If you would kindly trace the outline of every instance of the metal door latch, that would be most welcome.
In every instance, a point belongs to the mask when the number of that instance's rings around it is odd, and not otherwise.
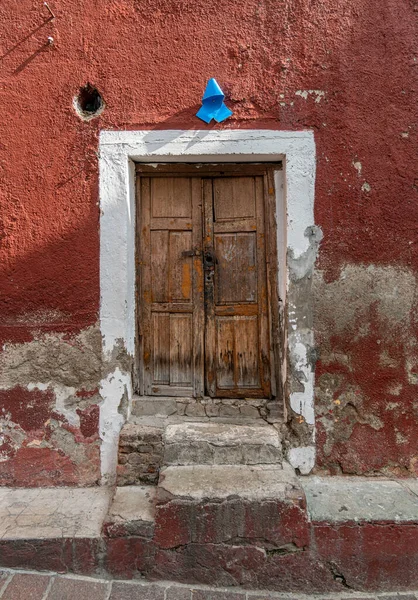
[[[183,251],[181,255],[182,258],[186,258],[195,256],[199,256],[201,255],[200,251],[196,249],[191,249],[193,250]]]

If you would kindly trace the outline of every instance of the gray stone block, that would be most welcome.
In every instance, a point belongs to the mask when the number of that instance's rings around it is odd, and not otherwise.
[[[278,432],[273,428],[266,425],[244,425],[217,423],[186,423],[170,425],[166,428],[165,437],[164,465],[191,465],[196,464],[221,465],[236,464],[240,465],[275,464],[282,464],[282,453],[281,442]]]

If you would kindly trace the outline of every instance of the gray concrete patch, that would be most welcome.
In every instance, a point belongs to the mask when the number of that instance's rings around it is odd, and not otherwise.
[[[347,521],[395,521],[418,522],[418,496],[408,489],[407,479],[401,484],[396,481],[361,477],[312,477],[300,477],[300,483],[306,494],[309,515],[312,521],[342,522]],[[417,488],[417,482],[411,482],[410,486]]]
[[[0,488],[0,540],[14,539],[79,538],[93,538],[100,537],[102,524],[108,510],[111,496],[111,490],[104,488]]]

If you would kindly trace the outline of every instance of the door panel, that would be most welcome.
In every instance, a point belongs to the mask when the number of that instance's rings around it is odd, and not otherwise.
[[[151,178],[152,218],[156,218],[160,217],[167,218],[183,218],[192,219],[192,200],[191,193],[190,178],[177,177],[163,178]]]
[[[264,226],[263,177],[232,177],[206,179],[203,187],[205,212],[204,224],[205,230],[204,253],[210,258],[213,252],[214,263],[205,261],[206,343],[206,382],[209,395],[223,397],[269,397],[271,393],[269,364],[270,360],[266,268],[266,256]]]
[[[219,223],[230,220],[255,218],[256,213],[255,198],[253,186],[254,177],[235,177],[233,178],[219,178],[213,180],[214,208],[214,222]]]
[[[216,300],[217,305],[241,302],[256,302],[257,292],[256,247],[256,232],[242,233],[214,234],[214,240],[215,254],[217,261],[215,269],[215,278]]]
[[[258,316],[251,317],[239,316],[233,317],[217,317],[216,322],[216,337],[217,357],[216,372],[218,390],[228,390],[232,390],[260,388],[258,361],[259,348],[258,339]]]
[[[143,393],[149,395],[202,396],[204,383],[203,366],[203,342],[204,330],[202,270],[199,266],[200,256],[195,256],[201,247],[201,183],[199,179],[168,177],[161,178],[142,177],[139,186],[141,209],[141,234],[140,255],[142,276],[140,280],[141,304],[141,331],[143,366]]]
[[[153,319],[153,379],[155,383],[162,384],[170,384],[170,356],[169,352],[170,348],[170,313],[154,313],[152,317]]]
[[[191,387],[192,385],[192,370],[193,360],[192,337],[192,314],[170,314],[170,384]]]

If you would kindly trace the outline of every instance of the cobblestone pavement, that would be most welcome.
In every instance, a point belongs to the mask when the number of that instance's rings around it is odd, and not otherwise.
[[[326,595],[320,594],[309,596],[302,594],[291,594],[256,591],[248,591],[235,588],[212,588],[205,586],[194,586],[175,584],[168,582],[151,583],[135,581],[112,581],[99,579],[49,573],[44,574],[29,572],[6,570],[0,570],[0,600],[7,600],[418,600],[418,592],[410,592],[366,594],[351,592],[339,595],[333,594]]]

